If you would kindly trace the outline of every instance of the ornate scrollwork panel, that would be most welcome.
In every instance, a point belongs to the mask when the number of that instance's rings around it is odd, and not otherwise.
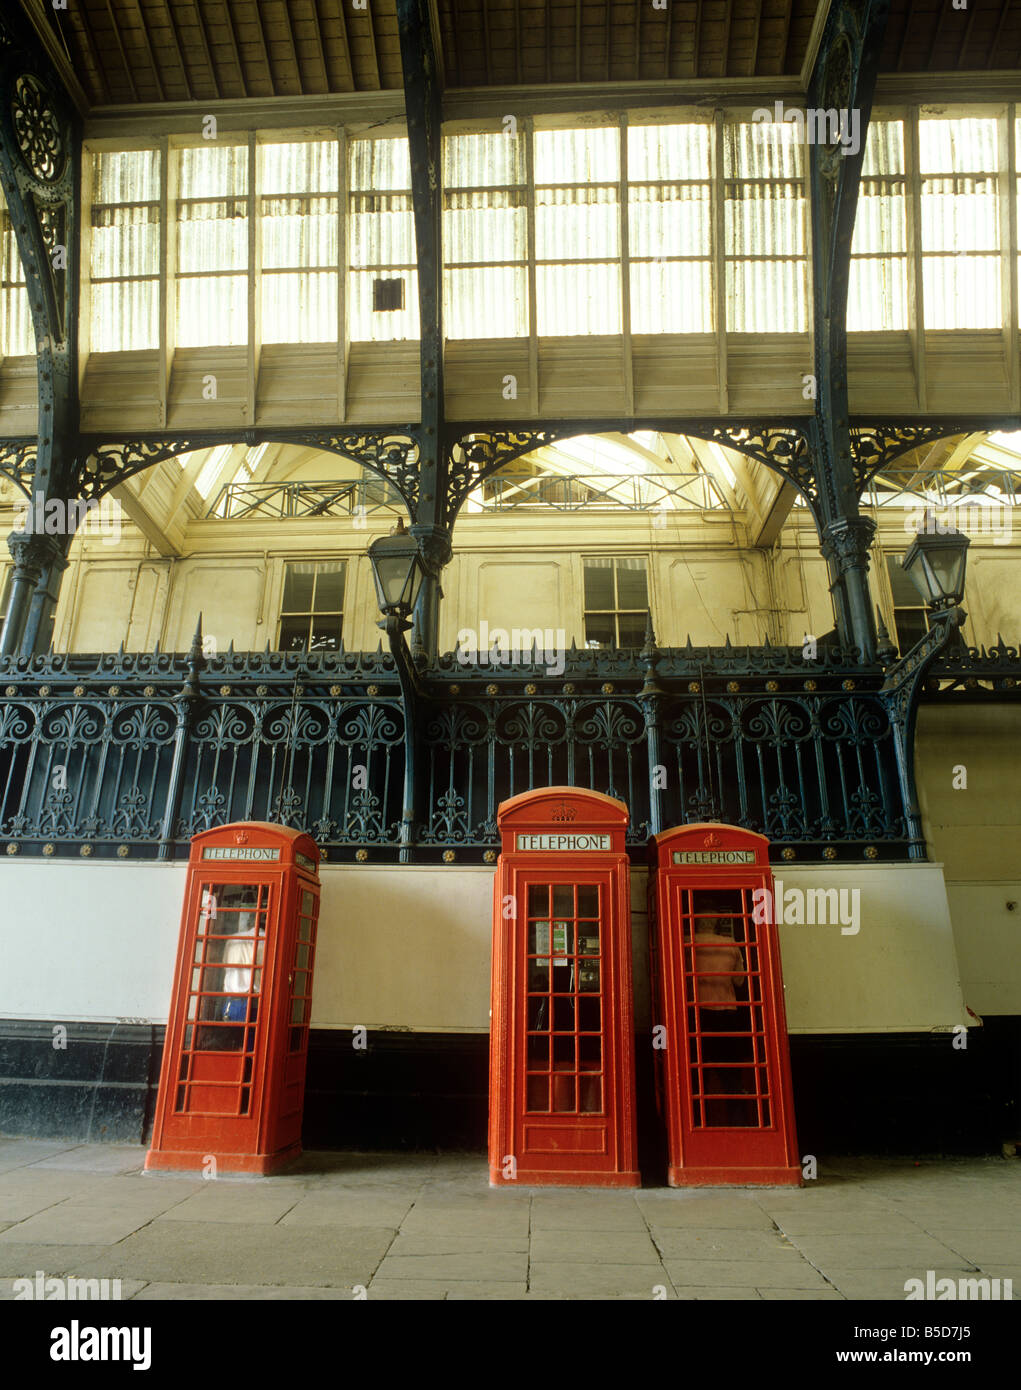
[[[419,446],[411,427],[390,431],[305,431],[288,436],[288,441],[336,453],[353,460],[392,483],[402,495],[412,517],[416,518],[419,493]]]
[[[139,440],[93,444],[81,463],[77,480],[77,495],[85,499],[98,499],[126,479],[166,459],[203,447],[201,443],[186,437],[153,441]]]
[[[37,446],[35,441],[9,441],[0,441],[0,473],[9,478],[27,497],[31,497],[31,486],[34,475],[37,456]]]

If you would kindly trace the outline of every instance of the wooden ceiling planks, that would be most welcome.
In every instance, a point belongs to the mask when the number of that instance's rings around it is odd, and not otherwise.
[[[946,0],[892,0],[880,65],[881,72],[978,71],[988,69],[1015,70],[1021,57],[1021,0],[968,0],[967,8],[957,9]]]
[[[395,0],[366,0],[364,9],[350,0],[76,0],[60,23],[91,102],[109,106],[249,97],[297,96],[402,89],[402,77]],[[661,9],[648,0],[432,0],[448,88],[526,85],[796,77],[800,72],[820,0],[666,0]],[[1021,53],[1021,0],[972,0],[960,11],[945,0],[893,0],[880,67],[885,72],[1014,69]]]

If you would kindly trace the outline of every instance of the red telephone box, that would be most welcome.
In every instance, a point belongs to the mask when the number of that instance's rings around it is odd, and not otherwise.
[[[660,1104],[667,1125],[669,1154],[668,1182],[672,1186],[727,1184],[800,1184],[780,958],[772,908],[773,881],[768,862],[767,838],[730,825],[698,824],[665,831],[652,839],[653,865],[649,891],[653,995],[659,1032],[653,1039],[657,1052]]]
[[[551,787],[522,794],[502,803],[497,814],[502,846],[494,888],[489,1144],[490,1184],[637,1186],[629,868],[624,842],[629,811],[615,798],[573,787]]]
[[[311,994],[319,903],[318,850],[310,836],[285,827],[266,823],[236,823],[197,834],[192,840],[173,996],[165,1041],[152,1144],[144,1164],[147,1169],[199,1169],[211,1155],[223,1170],[268,1174],[300,1153]]]

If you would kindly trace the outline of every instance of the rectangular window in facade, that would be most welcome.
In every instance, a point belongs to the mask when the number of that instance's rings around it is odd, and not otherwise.
[[[155,149],[93,153],[92,160],[93,190],[91,212],[90,267],[90,342],[93,351],[151,350],[159,345],[160,263],[160,155]]]
[[[902,569],[903,555],[887,555],[886,562],[892,597],[895,629],[894,637],[900,655],[904,656],[929,629],[928,611],[912,579]]]
[[[181,347],[244,345],[248,337],[248,196],[249,178],[247,145],[212,144],[174,150],[177,167],[176,238],[176,344]]]
[[[707,123],[669,125],[630,125],[627,131],[628,235],[631,330],[635,334],[712,332],[714,324],[712,281],[712,126]]]
[[[420,335],[415,233],[411,188],[410,156],[407,138],[355,139],[349,143],[348,178],[349,288],[350,292],[349,331],[350,341],[393,341],[415,339]],[[404,283],[403,310],[374,308],[375,281],[403,279]]]
[[[1000,328],[1003,320],[1000,260],[998,122],[995,118],[921,119],[919,120],[919,161],[921,177],[920,218],[925,329],[967,329]]]
[[[724,126],[724,190],[726,293],[726,327],[729,332],[755,333],[770,332],[805,333],[808,329],[809,312],[805,172],[805,152],[795,123],[775,121]]]
[[[11,219],[4,200],[0,194],[0,356],[27,356],[35,354],[35,337],[24,272]]]
[[[334,342],[338,338],[340,225],[339,148],[336,140],[260,144],[256,153],[261,275],[261,338],[264,343]]]
[[[649,610],[647,564],[644,557],[592,557],[584,559],[584,620],[585,642],[587,647],[640,648],[644,642]]]
[[[534,133],[536,297],[536,326],[539,337],[619,334],[622,330],[620,167],[620,130],[617,126],[576,130],[541,130]]]
[[[523,133],[450,135],[444,139],[444,308],[446,337],[456,339],[519,337],[528,334],[528,203],[526,187],[526,138]]]
[[[849,331],[894,331],[908,328],[908,275],[904,125],[903,121],[874,121],[870,124],[864,157],[852,248],[848,299],[847,326]]]
[[[346,567],[346,561],[306,561],[286,564],[277,649],[283,651],[337,651],[341,648]]]

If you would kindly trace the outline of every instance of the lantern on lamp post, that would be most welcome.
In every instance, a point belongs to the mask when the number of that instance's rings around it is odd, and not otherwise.
[[[933,524],[933,512],[927,512],[924,527],[919,529],[902,562],[902,569],[908,574],[933,614],[948,614],[953,610],[958,611],[957,626],[963,621],[964,615],[959,606],[963,598],[969,537],[954,528],[936,530]]]

